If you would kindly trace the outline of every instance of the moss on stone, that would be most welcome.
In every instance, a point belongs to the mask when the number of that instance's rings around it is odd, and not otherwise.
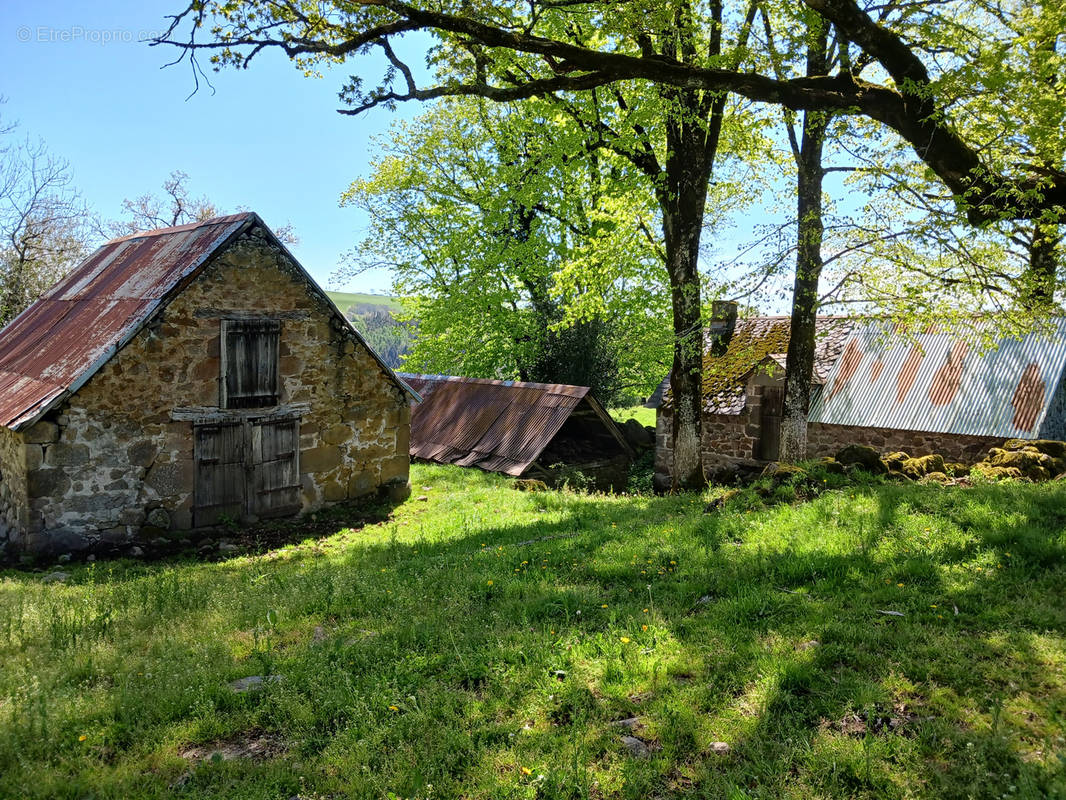
[[[904,474],[913,479],[917,480],[933,472],[945,473],[946,466],[942,455],[938,454],[932,454],[908,459],[902,463],[901,470]]]

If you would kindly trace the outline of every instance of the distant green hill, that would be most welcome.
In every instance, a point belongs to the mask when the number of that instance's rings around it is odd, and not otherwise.
[[[401,310],[401,305],[396,298],[383,295],[326,291],[328,295],[344,315],[363,336],[369,344],[390,367],[399,367],[417,329],[417,325],[399,322],[393,315]]]
[[[386,307],[391,310],[400,310],[400,304],[398,299],[390,296],[361,293],[326,291],[326,293],[342,312],[346,312],[350,306],[364,306],[369,305]]]

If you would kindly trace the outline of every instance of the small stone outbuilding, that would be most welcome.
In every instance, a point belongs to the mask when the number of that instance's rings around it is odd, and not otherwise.
[[[881,319],[819,316],[811,406],[808,418],[808,457],[832,456],[846,444],[865,444],[881,452],[903,451],[913,456],[938,453],[949,461],[972,464],[990,447],[1009,439],[1062,439],[1066,433],[1066,318],[1053,318],[1044,327],[1021,338],[1002,338],[993,349],[979,347],[980,320],[968,332],[933,326],[919,333],[904,331]],[[719,303],[706,336],[704,364],[703,463],[708,475],[736,464],[756,465],[777,459],[783,406],[785,361],[791,325],[788,317],[736,318],[735,308]],[[672,456],[672,411],[667,382],[659,390],[656,436],[656,487],[669,488]]]
[[[245,213],[115,239],[104,245],[0,333],[0,551],[40,553],[119,548],[142,537],[171,536],[223,524],[305,513],[329,504],[384,491],[399,499],[409,493],[409,403],[418,396],[383,363],[257,215]]]

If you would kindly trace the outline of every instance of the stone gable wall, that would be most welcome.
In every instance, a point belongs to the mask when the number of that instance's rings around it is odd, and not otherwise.
[[[279,358],[280,406],[308,406],[302,413],[299,433],[302,512],[365,495],[386,485],[407,486],[409,463],[409,401],[349,329],[329,314],[326,304],[310,292],[289,258],[254,229],[226,248],[162,312],[40,427],[41,464],[29,472],[28,550],[49,549],[59,539],[66,550],[81,545],[120,545],[136,538],[191,528],[195,471],[192,412],[175,415],[176,408],[219,415],[221,321],[225,311],[282,315]]]

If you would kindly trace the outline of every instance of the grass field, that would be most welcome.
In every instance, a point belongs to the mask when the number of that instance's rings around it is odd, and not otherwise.
[[[958,488],[870,483],[828,489],[807,504],[767,506],[754,495],[742,495],[715,514],[702,514],[707,497],[633,497],[517,492],[501,477],[449,467],[415,466],[414,496],[382,523],[314,540],[218,562],[65,564],[67,583],[44,583],[42,573],[7,570],[0,578],[0,796],[48,798],[674,798],[1023,798],[1066,797],[1066,486],[1006,484]],[[237,694],[226,684],[246,676],[264,676],[260,689]]]
[[[401,307],[399,301],[395,298],[390,296],[361,293],[326,291],[326,293],[337,307],[343,312],[350,306],[360,304],[380,305],[396,311]]]
[[[656,423],[656,414],[655,409],[638,406],[610,409],[610,414],[615,421],[619,423],[624,423],[631,418],[635,419],[641,424],[647,426],[655,427]]]

